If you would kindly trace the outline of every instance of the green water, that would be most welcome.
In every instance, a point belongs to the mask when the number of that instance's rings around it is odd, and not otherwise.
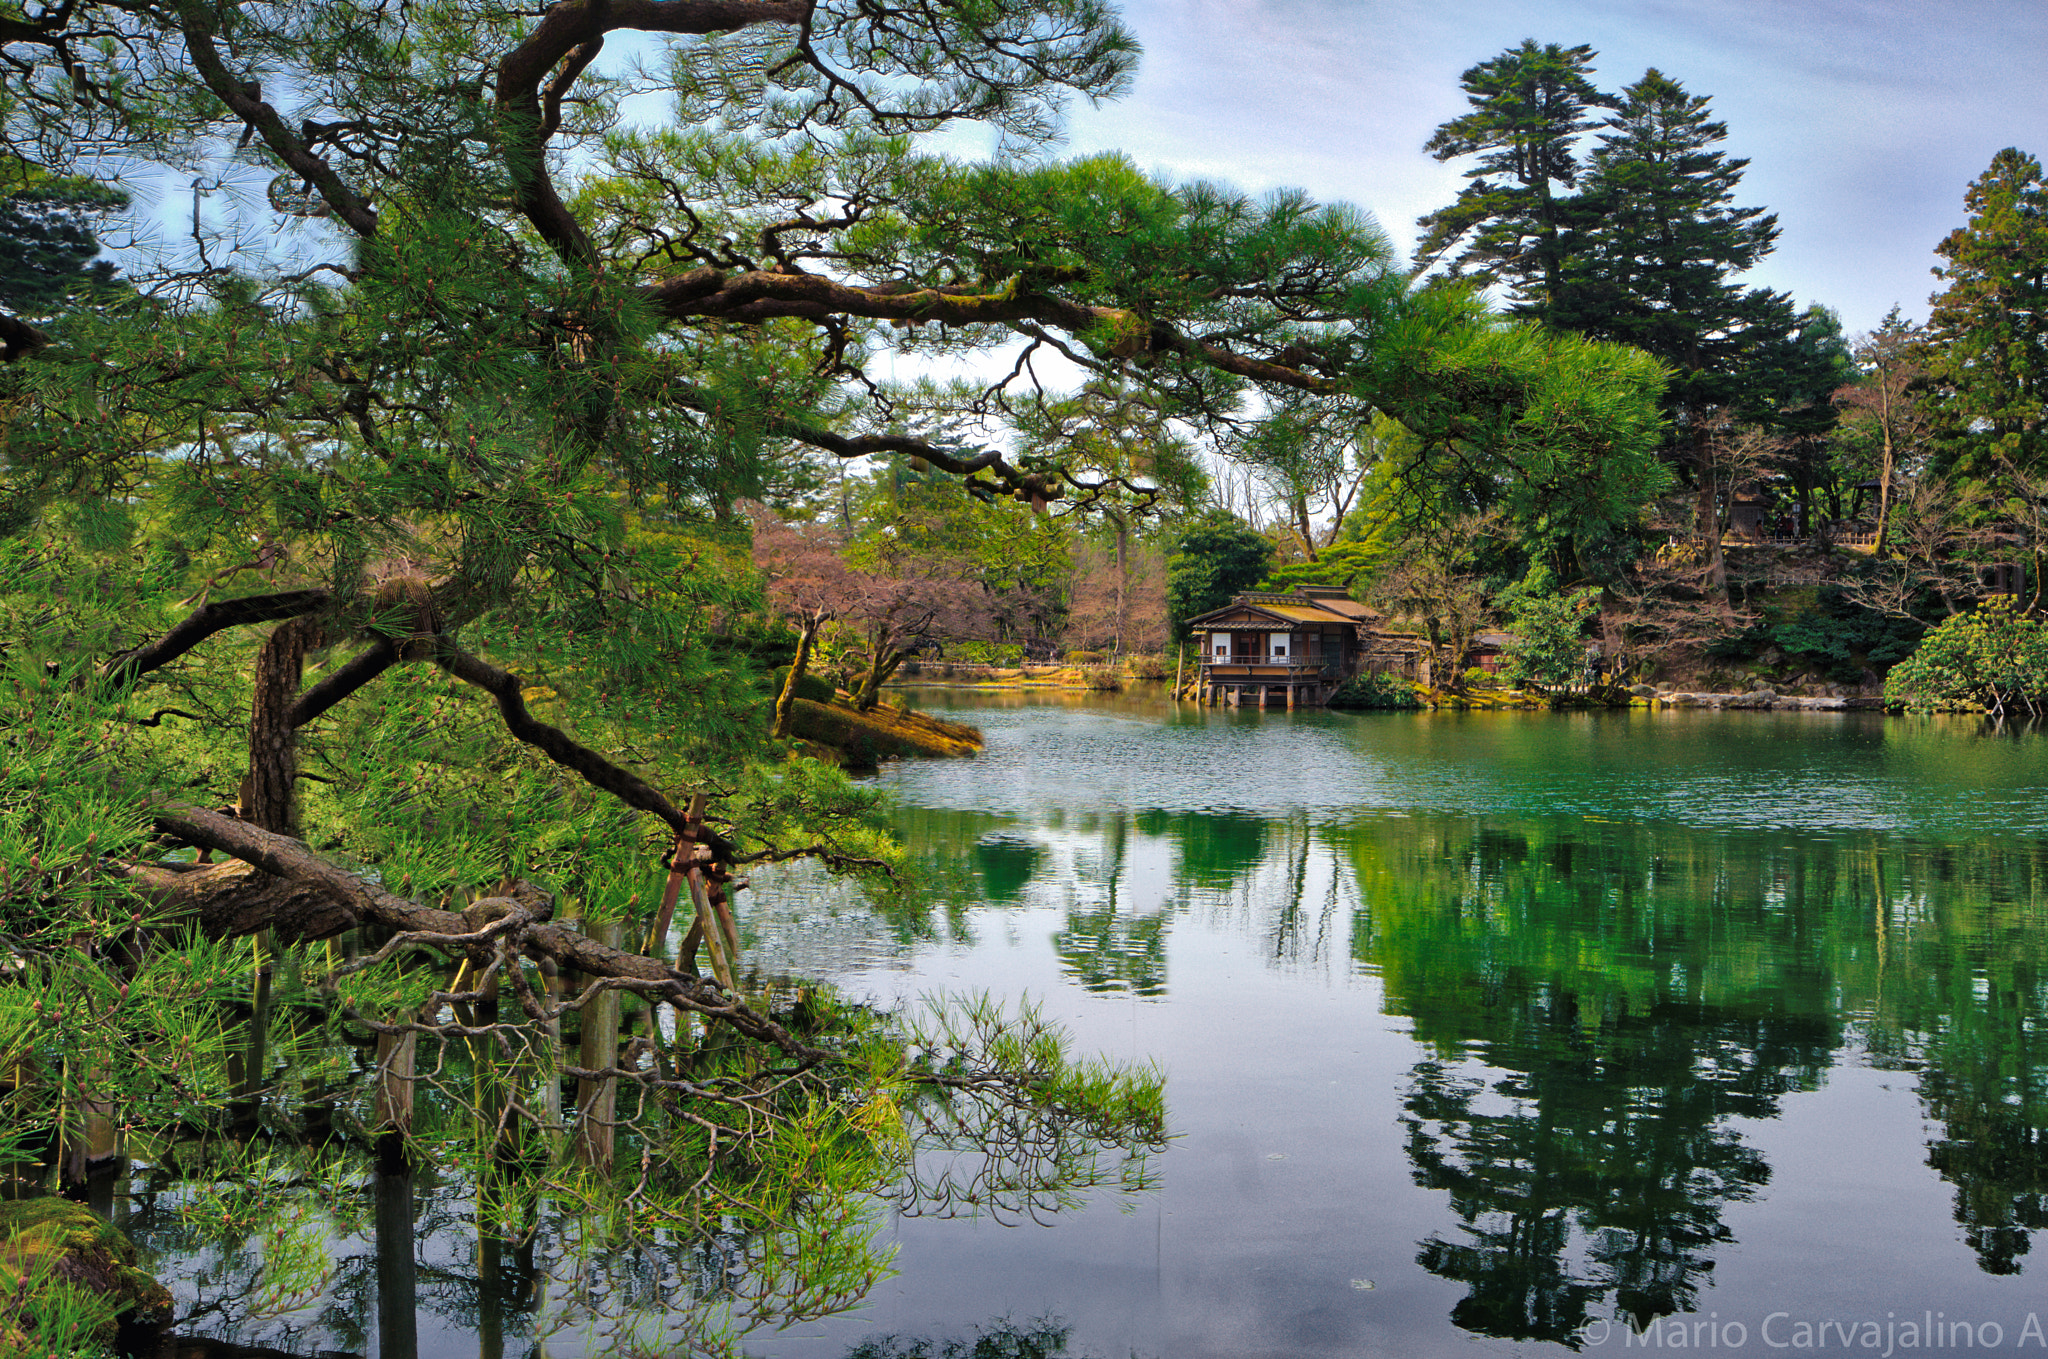
[[[1887,1349],[2048,1347],[2048,1260],[2034,1254],[2048,1220],[2048,852],[2048,739],[1961,722],[1820,714],[1226,714],[1128,699],[1025,702],[925,695],[988,731],[983,758],[893,769],[902,825],[945,900],[922,932],[801,876],[765,888],[755,907],[764,951],[885,1001],[959,987],[1038,996],[1091,1047],[1165,1065],[1177,1142],[1161,1160],[1158,1191],[1034,1222],[897,1219],[900,1272],[863,1314],[757,1339],[761,1355],[834,1355],[886,1335],[963,1336],[1007,1318],[1056,1317],[1073,1355],[1435,1355],[1488,1346]]]

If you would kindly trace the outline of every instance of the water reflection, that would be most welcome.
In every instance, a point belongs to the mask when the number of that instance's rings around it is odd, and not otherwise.
[[[1344,948],[1416,1045],[1394,1109],[1414,1183],[1443,1200],[1441,1223],[1411,1246],[1423,1271],[1460,1288],[1448,1319],[1467,1334],[1573,1345],[1589,1320],[1647,1323],[1696,1310],[1737,1244],[1736,1231],[1774,1191],[1766,1127],[1795,1099],[1826,1099],[1830,1070],[1855,1064],[1896,1070],[1914,1086],[1929,1124],[1924,1162],[1950,1184],[1967,1265],[1988,1277],[2020,1272],[2048,1214],[2048,852],[2039,841],[2048,747],[1931,723],[1574,719],[1491,723],[1182,714],[1146,734],[1101,713],[1037,715],[1011,757],[996,740],[981,767],[903,773],[910,840],[940,854],[939,827],[1002,826],[979,850],[990,903],[1060,908],[1049,942],[1067,980],[1088,992],[1175,1003],[1174,973],[1226,935],[1253,939],[1284,974]],[[1875,1183],[1850,1211],[1859,1222],[1886,1219],[1886,1186]],[[1164,866],[1158,891],[1131,891],[1145,861]],[[1148,783],[1125,767],[1137,749]]]
[[[991,731],[983,759],[894,769],[902,828],[929,891],[922,905],[877,904],[805,870],[761,875],[748,915],[758,950],[798,974],[900,980],[906,996],[949,985],[1052,991],[1069,1015],[1114,1015],[1135,1056],[1179,1046],[1168,1091],[1181,1143],[1159,1161],[1163,1230],[1131,1249],[1127,1220],[1017,1232],[1055,1281],[1008,1314],[1133,1312],[1121,1287],[1161,1299],[1162,1338],[1106,1341],[1061,1321],[961,1333],[1009,1276],[976,1260],[995,1233],[917,1236],[930,1222],[904,1203],[894,1226],[940,1281],[903,1280],[898,1317],[797,1340],[758,1335],[749,1351],[820,1359],[1081,1353],[1463,1353],[1474,1338],[1573,1345],[1584,1323],[1718,1312],[1756,1323],[1793,1299],[1728,1282],[1761,1257],[1827,1276],[1845,1315],[1968,1297],[2040,1268],[2030,1251],[2048,1222],[2048,745],[1931,723],[1717,715],[1483,721],[1182,711],[1063,701],[963,714]],[[459,1194],[422,1186],[415,1300],[421,1354],[534,1353],[602,1296],[660,1312],[734,1286],[744,1241],[655,1242],[635,1256],[528,1255],[478,1238]],[[1889,1175],[1828,1182],[1831,1238],[1784,1206],[1804,1173],[1785,1128],[1804,1116],[1831,1126],[1857,1167],[1897,1150]],[[383,1236],[343,1262],[327,1341],[363,1353],[387,1262]],[[1914,1270],[1863,1278],[1825,1267],[1845,1236],[1917,1240]],[[1876,1067],[1914,1117],[1862,1132],[1850,1090]],[[1298,1328],[1237,1343],[1236,1317],[1261,1305]],[[988,1180],[954,1175],[977,1212]]]
[[[1724,1208],[1753,1198],[1772,1172],[1732,1121],[1775,1117],[1782,1094],[1815,1088],[1842,1036],[1826,1005],[1825,974],[1802,946],[1801,907],[1786,900],[1787,865],[1751,848],[1626,828],[1588,835],[1582,823],[1526,822],[1510,828],[1439,819],[1407,823],[1371,822],[1333,832],[1367,886],[1352,938],[1355,956],[1385,978],[1388,1010],[1409,1017],[1431,1054],[1415,1063],[1402,1103],[1416,1183],[1447,1192],[1457,1229],[1421,1242],[1417,1259],[1427,1270],[1469,1288],[1451,1316],[1456,1325],[1489,1336],[1569,1342],[1594,1317],[1615,1317],[1635,1326],[1692,1307],[1720,1248],[1731,1239]]]

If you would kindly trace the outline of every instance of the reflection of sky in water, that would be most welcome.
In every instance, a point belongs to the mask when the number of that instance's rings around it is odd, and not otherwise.
[[[1889,719],[1873,714],[1683,712],[1670,714],[1259,714],[1185,708],[1163,728],[1156,719],[1070,708],[973,709],[965,715],[984,728],[988,748],[975,760],[897,765],[884,777],[917,806],[1010,815],[1034,822],[1084,810],[1242,811],[1262,815],[1416,811],[1469,815],[1530,814],[1679,822],[1700,826],[1941,833],[1961,829],[2048,831],[2048,752],[2041,741],[1981,731],[1972,720]]]
[[[1163,1188],[1138,1205],[1098,1203],[1042,1233],[899,1221],[903,1272],[862,1315],[755,1340],[774,1359],[840,1359],[854,1340],[884,1332],[962,1335],[991,1316],[1056,1313],[1076,1323],[1080,1354],[1323,1356],[1560,1352],[1544,1318],[1611,1317],[1632,1298],[1747,1325],[1751,1349],[1768,1313],[1867,1317],[1925,1309],[2003,1322],[2009,1344],[2039,1296],[2026,1227],[2013,1230],[2020,1275],[1996,1274],[1961,1207],[1994,1228],[2034,1191],[2048,1052],[2032,1048],[2048,1001],[2044,962],[2048,741],[1989,733],[1975,722],[1826,714],[1366,715],[1143,711],[1128,701],[985,707],[970,699],[958,714],[988,734],[980,759],[892,766],[912,847],[961,859],[975,895],[927,940],[906,946],[872,935],[873,953],[834,974],[851,992],[889,1002],[957,988],[1040,998],[1086,1049],[1164,1065],[1178,1141],[1162,1162]],[[820,902],[813,883],[761,909],[762,925]]]

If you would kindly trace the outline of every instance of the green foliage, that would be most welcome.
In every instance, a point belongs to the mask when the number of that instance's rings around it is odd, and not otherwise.
[[[1925,360],[1934,389],[1930,402],[1943,438],[1942,465],[1981,480],[2014,471],[2035,477],[2048,470],[2048,185],[2037,157],[2011,147],[2000,151],[1964,195],[1970,221],[1950,234],[1935,248],[1945,263],[1934,272],[1947,286],[1931,299]]]
[[[972,1337],[945,1338],[886,1335],[865,1340],[846,1353],[845,1359],[1065,1359],[1070,1353],[1066,1346],[1072,1327],[1054,1318],[1048,1317],[1020,1323],[1003,1320],[978,1329]]]
[[[1788,672],[1807,670],[1837,682],[1855,683],[1867,668],[1882,673],[1911,652],[1926,629],[1918,620],[1883,615],[1854,601],[1840,589],[1832,587],[1761,600],[1763,614],[1753,626],[1710,647],[1707,654],[1719,660],[1756,660],[1774,647],[1784,654],[1778,667]]]
[[[2004,596],[1993,596],[1966,613],[1949,617],[1928,632],[1918,648],[1889,672],[1884,689],[1887,699],[1914,709],[1976,709],[2003,716],[2010,709],[2037,715],[2048,692],[2048,622]]]
[[[0,198],[0,310],[45,319],[77,303],[110,300],[119,291],[114,263],[101,257],[91,220],[129,205],[126,193],[91,181],[38,179]]]
[[[1369,710],[1399,710],[1418,709],[1423,706],[1414,684],[1399,677],[1382,672],[1368,672],[1347,680],[1336,688],[1328,698],[1325,706],[1336,709]]]
[[[1634,531],[1645,506],[1671,483],[1656,455],[1664,427],[1658,407],[1665,369],[1641,350],[1527,324],[1473,323],[1469,302],[1445,293],[1428,312],[1419,309],[1389,341],[1388,359],[1402,370],[1387,380],[1410,393],[1401,418],[1419,437],[1388,471],[1389,489],[1400,508],[1434,528],[1464,513],[1497,511],[1514,529],[1528,556],[1548,562],[1561,576],[1574,578],[1602,540]]]
[[[1567,230],[1578,221],[1576,207],[1562,191],[1573,188],[1580,172],[1574,142],[1594,124],[1591,109],[1615,106],[1614,98],[1595,89],[1590,80],[1593,49],[1584,45],[1568,48],[1529,41],[1463,73],[1460,80],[1473,111],[1439,126],[1424,148],[1441,161],[1476,155],[1455,204],[1421,218],[1417,260],[1431,264],[1455,247],[1463,247],[1451,265],[1453,275],[1469,271],[1481,285],[1505,283],[1517,312],[1547,317],[1559,301]]]
[[[1599,590],[1588,589],[1565,593],[1530,591],[1513,598],[1509,629],[1520,640],[1509,648],[1501,676],[1512,684],[1557,687],[1583,680],[1585,669],[1585,629],[1596,614]]]
[[[1231,516],[1219,514],[1183,529],[1167,565],[1167,594],[1172,633],[1177,640],[1187,637],[1187,620],[1226,604],[1235,594],[1250,589],[1266,574],[1273,550],[1271,543]]]
[[[1574,330],[1635,345],[1670,365],[1675,375],[1665,397],[1672,409],[1697,411],[1709,406],[1749,404],[1763,350],[1793,333],[1796,324],[1787,298],[1762,289],[1746,290],[1733,280],[1770,253],[1778,233],[1776,219],[1759,208],[1734,208],[1733,196],[1747,162],[1727,159],[1718,148],[1728,129],[1708,116],[1708,102],[1653,69],[1627,90],[1590,160],[1585,196],[1586,225],[1571,264],[1570,304],[1551,319]]]

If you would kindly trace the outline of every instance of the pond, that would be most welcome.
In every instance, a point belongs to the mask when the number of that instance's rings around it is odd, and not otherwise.
[[[2048,1101],[2048,739],[1970,721],[1821,713],[1359,714],[1206,710],[1146,696],[921,691],[920,706],[982,726],[988,747],[978,759],[894,764],[886,772],[924,906],[882,905],[804,865],[762,872],[742,902],[750,958],[884,1008],[973,993],[1034,1001],[1086,1051],[1163,1069],[1173,1138],[1138,1185],[985,1197],[962,1174],[949,1200],[900,1193],[870,1204],[895,1275],[808,1309],[826,1317],[745,1337],[758,1359],[1175,1359],[1671,1349],[1913,1351],[2047,1347]],[[236,1284],[276,1242],[235,1242],[238,1190],[199,1199],[168,1160],[92,1186],[98,1205],[128,1227],[181,1302],[179,1358],[328,1353],[395,1359],[490,1359],[674,1350],[693,1303],[731,1293],[759,1244],[735,1227],[620,1250],[581,1246],[580,1226],[546,1207],[537,1233],[497,1239],[478,1225],[476,1185],[433,1163],[366,1176],[307,1228],[333,1260],[255,1298]]]
[[[1967,721],[1815,713],[1373,714],[1223,712],[1110,696],[1081,699],[924,691],[918,703],[985,728],[982,758],[891,767],[903,830],[948,899],[928,930],[905,930],[803,872],[761,884],[751,905],[763,955],[887,1005],[964,989],[1034,997],[1088,1049],[1164,1067],[1174,1136],[1148,1193],[1106,1193],[1062,1214],[893,1217],[897,1272],[857,1312],[753,1337],[749,1351],[778,1359],[899,1353],[1018,1330],[1056,1354],[1115,1356],[1447,1355],[1508,1348],[1921,1349],[2048,1347],[2048,1253],[2035,1257],[2048,1208],[2048,741]]]

